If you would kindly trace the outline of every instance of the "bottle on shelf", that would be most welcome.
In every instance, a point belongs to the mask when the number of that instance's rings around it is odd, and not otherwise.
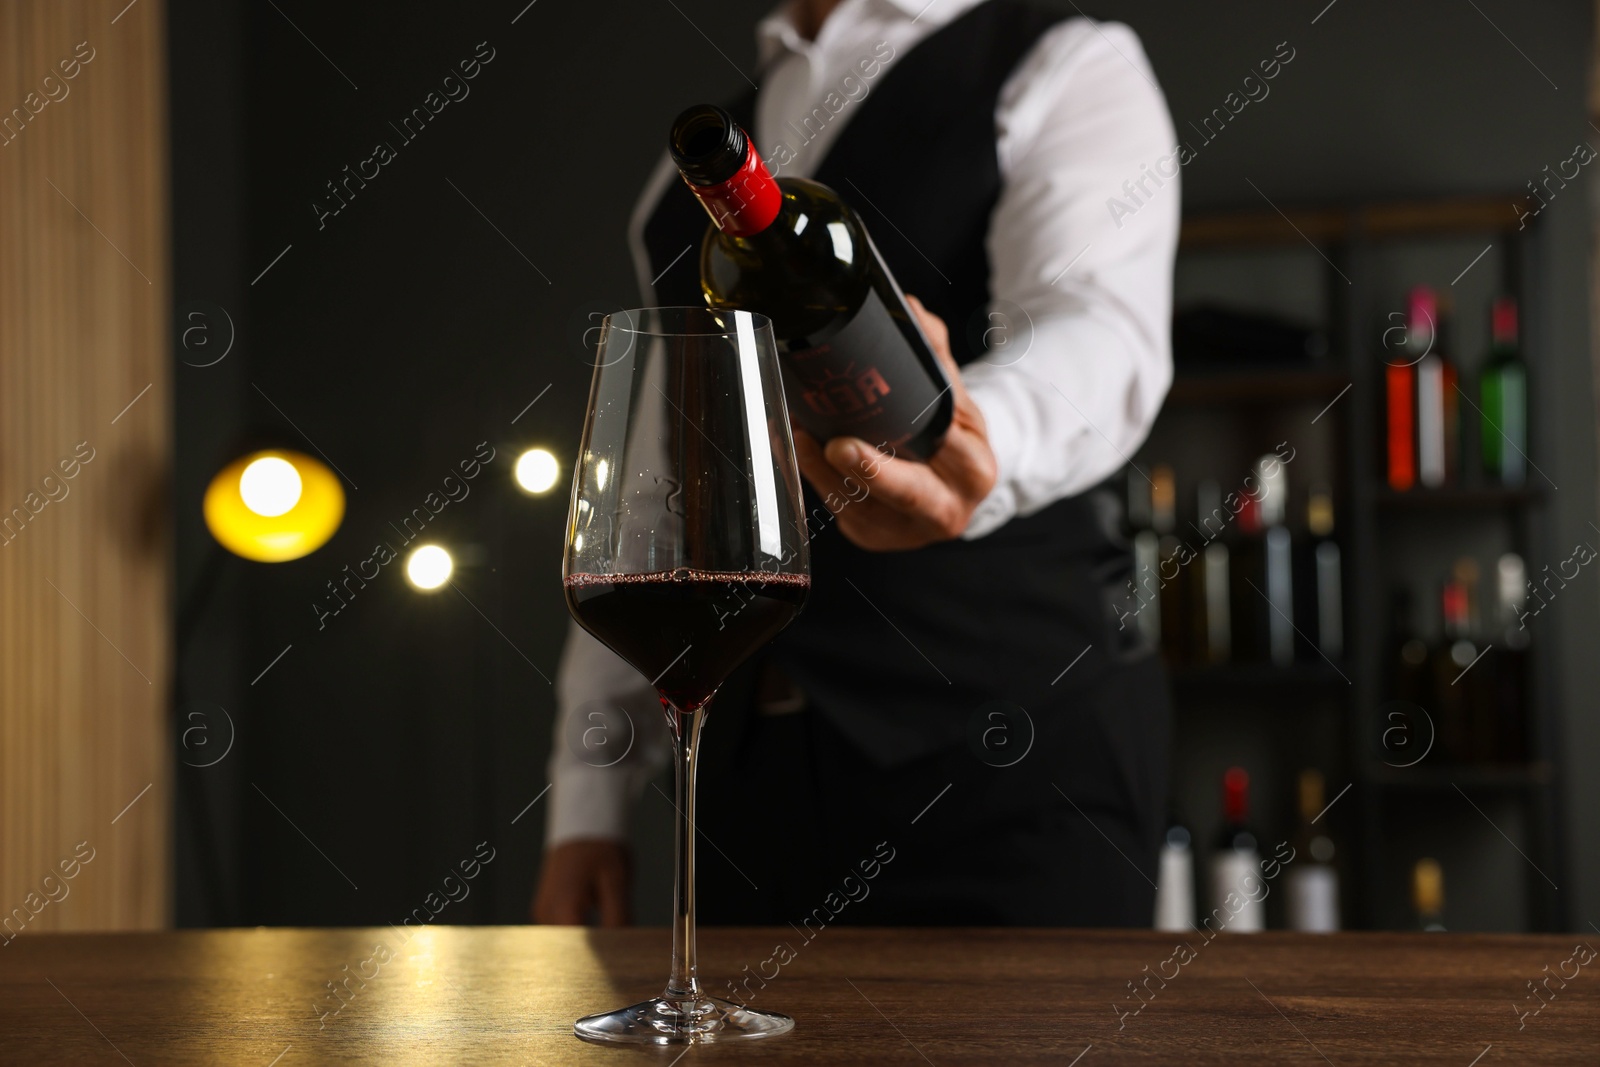
[[[1436,860],[1429,858],[1418,859],[1413,869],[1412,884],[1412,903],[1418,929],[1427,932],[1442,932],[1446,929],[1442,922],[1444,902],[1444,895],[1442,869]]]
[[[1318,770],[1306,769],[1301,772],[1298,782],[1298,824],[1292,843],[1295,859],[1287,871],[1285,888],[1288,927],[1293,930],[1311,932],[1337,932],[1340,928],[1339,877],[1334,862],[1336,851],[1332,838],[1313,821],[1323,814],[1325,803],[1324,778]]]
[[[1521,356],[1518,339],[1518,305],[1512,297],[1500,297],[1493,303],[1491,317],[1491,348],[1480,372],[1481,438],[1484,469],[1487,476],[1500,485],[1518,487],[1524,484],[1526,477],[1527,421],[1527,369]]]
[[[1134,613],[1133,621],[1150,648],[1158,648],[1161,640],[1161,620],[1160,535],[1153,529],[1153,482],[1131,470],[1128,479],[1129,506],[1128,511],[1133,559],[1132,595],[1128,607]]]
[[[1126,520],[1127,532],[1130,537],[1142,530],[1150,529],[1152,525],[1152,507],[1151,484],[1134,470],[1131,463],[1126,473]]]
[[[1218,924],[1226,917],[1224,929],[1235,932],[1257,932],[1265,929],[1264,887],[1258,839],[1248,825],[1249,803],[1249,775],[1242,767],[1232,767],[1224,775],[1224,825],[1219,833],[1210,859],[1212,916]]]
[[[1151,468],[1152,528],[1158,539],[1157,545],[1159,589],[1159,625],[1161,645],[1166,662],[1175,665],[1185,663],[1189,659],[1187,636],[1184,625],[1187,614],[1184,603],[1189,582],[1188,568],[1182,565],[1179,540],[1176,534],[1176,486],[1174,470],[1169,466],[1161,464]]]
[[[1458,559],[1453,569],[1453,579],[1463,588],[1465,603],[1465,631],[1472,644],[1475,658],[1455,676],[1454,688],[1461,689],[1466,711],[1469,758],[1474,762],[1493,762],[1500,758],[1497,751],[1500,714],[1496,681],[1497,665],[1492,658],[1494,650],[1485,619],[1488,614],[1483,607],[1479,564],[1474,558],[1464,556]]]
[[[1457,481],[1459,468],[1459,376],[1456,365],[1449,352],[1448,307],[1443,301],[1435,301],[1436,319],[1431,348],[1416,365],[1417,420],[1417,482],[1425,488],[1439,488],[1452,485]]]
[[[1199,482],[1196,492],[1197,510],[1197,527],[1205,543],[1191,567],[1195,568],[1190,589],[1194,624],[1192,646],[1195,661],[1214,665],[1227,662],[1232,656],[1232,631],[1229,571],[1230,560],[1229,537],[1224,536],[1230,529],[1231,514],[1224,509],[1220,485],[1212,479]]]
[[[1496,599],[1495,622],[1503,644],[1507,647],[1522,649],[1530,644],[1530,635],[1521,618],[1527,595],[1526,567],[1521,556],[1514,552],[1506,552],[1498,558],[1496,566]]]
[[[669,151],[686,184],[712,218],[699,255],[702,285],[712,308],[756,310],[771,319],[780,348],[782,373],[791,417],[820,441],[846,434],[894,447],[898,455],[927,460],[938,448],[954,414],[950,382],[859,216],[828,186],[795,176],[774,179],[746,134],[725,109],[699,104],[680,113],[670,130]]]
[[[1391,661],[1391,687],[1396,699],[1421,707],[1432,703],[1428,644],[1417,634],[1411,595],[1406,589],[1395,589],[1391,605],[1391,642],[1394,650]],[[1405,743],[1409,744],[1416,739],[1414,730],[1404,734]],[[1421,753],[1390,753],[1390,755],[1410,757]]]
[[[1475,598],[1476,566],[1470,559],[1458,563],[1451,576],[1441,587],[1442,638],[1430,656],[1432,691],[1441,755],[1455,763],[1472,763],[1481,755],[1478,746],[1480,732],[1476,680],[1468,681],[1479,655],[1472,622],[1472,605]]]
[[[1500,556],[1496,565],[1496,600],[1494,633],[1498,635],[1485,665],[1490,668],[1494,717],[1492,758],[1497,762],[1520,763],[1526,760],[1528,747],[1526,705],[1529,634],[1522,621],[1527,585],[1525,565],[1520,555],[1508,552]]]
[[[1295,647],[1293,578],[1293,541],[1286,524],[1288,490],[1286,469],[1277,455],[1265,455],[1256,462],[1253,477],[1258,487],[1255,495],[1247,497],[1239,516],[1240,535],[1235,560],[1235,582],[1232,593],[1235,646],[1241,659],[1269,662],[1275,666],[1288,666],[1294,661]]]
[[[1331,661],[1338,661],[1343,656],[1343,602],[1341,550],[1334,538],[1334,508],[1331,490],[1323,485],[1311,490],[1306,509],[1307,539],[1296,556],[1295,604],[1301,610],[1297,623],[1304,659],[1320,662],[1324,656]]]
[[[1155,911],[1154,928],[1161,931],[1190,932],[1195,928],[1194,860],[1191,836],[1188,829],[1174,819],[1169,825],[1160,852]]]
[[[1409,296],[1404,333],[1405,345],[1398,351],[1385,347],[1385,375],[1386,421],[1384,457],[1385,479],[1391,489],[1402,491],[1412,489],[1416,483],[1417,433],[1417,365],[1432,346],[1436,317],[1433,292],[1425,287],[1416,287]]]

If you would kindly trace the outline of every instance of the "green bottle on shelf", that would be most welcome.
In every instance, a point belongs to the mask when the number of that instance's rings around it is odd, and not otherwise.
[[[1482,415],[1482,447],[1485,472],[1493,481],[1506,486],[1521,486],[1526,479],[1527,415],[1527,377],[1518,342],[1518,309],[1514,298],[1502,297],[1494,302],[1492,312],[1492,345],[1480,376],[1480,400]]]

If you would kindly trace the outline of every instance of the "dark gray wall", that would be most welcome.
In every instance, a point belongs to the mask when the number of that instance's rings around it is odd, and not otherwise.
[[[230,431],[261,420],[314,443],[354,480],[346,523],[329,546],[303,561],[265,569],[230,560],[184,668],[192,698],[228,703],[239,724],[239,745],[213,777],[226,900],[209,915],[242,922],[385,922],[404,915],[481,839],[500,849],[478,894],[448,918],[509,921],[523,915],[541,841],[543,806],[510,823],[544,785],[554,669],[566,620],[558,582],[563,493],[532,501],[508,489],[508,461],[520,445],[542,442],[571,463],[589,380],[578,335],[589,310],[636,300],[622,242],[626,216],[672,114],[687,101],[731,95],[754,65],[750,28],[767,3],[520,0],[457,7],[416,3],[339,7],[284,0],[278,5],[172,5],[178,296],[228,305],[242,334],[230,361],[205,371],[178,365],[180,594],[194,582],[206,542],[195,521],[204,480],[228,456]],[[1297,50],[1291,67],[1183,172],[1190,207],[1261,206],[1247,179],[1280,204],[1518,188],[1588,135],[1583,102],[1591,16],[1588,4],[1480,2],[1527,60],[1469,4],[1416,0],[1401,7],[1350,0],[1296,4],[1168,2],[1101,3],[1095,13],[1129,22],[1141,33],[1180,128],[1208,112],[1283,40]],[[1551,523],[1557,545],[1581,535],[1595,515],[1595,429],[1588,357],[1588,210],[1575,192],[1546,211],[1534,332],[1553,363],[1538,370],[1539,457],[1558,485]],[[466,502],[448,507],[429,531],[455,545],[476,545],[480,562],[459,574],[461,592],[419,598],[392,565],[322,630],[311,605],[482,439],[501,450]],[[1573,915],[1600,915],[1599,788],[1582,770],[1600,751],[1594,725],[1580,713],[1600,681],[1585,645],[1600,629],[1593,583],[1562,599],[1541,622],[1559,659],[1568,727],[1568,769]],[[389,129],[483,40],[496,51],[463,101],[450,104],[412,144]],[[320,230],[312,202],[380,139],[397,143],[397,158]],[[645,900],[666,893],[657,834],[647,834]],[[189,865],[180,892],[192,904],[202,883]],[[288,645],[293,649],[254,687],[248,682]],[[547,385],[550,390],[513,426],[510,420]]]

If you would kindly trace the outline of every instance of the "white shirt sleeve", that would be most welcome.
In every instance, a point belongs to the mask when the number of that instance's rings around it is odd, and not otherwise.
[[[637,671],[573,622],[558,667],[556,688],[557,708],[549,770],[551,785],[546,831],[546,849],[569,840],[592,838],[621,840],[628,836],[628,808],[670,756],[670,736],[657,694]]]
[[[1170,322],[1173,266],[1180,216],[1177,140],[1164,101],[1136,35],[1125,26],[1075,18],[1048,31],[1007,82],[996,111],[1002,189],[987,238],[991,266],[990,353],[963,369],[963,379],[986,421],[999,472],[997,486],[979,507],[964,536],[971,539],[1097,484],[1127,462],[1146,436],[1171,382]]]

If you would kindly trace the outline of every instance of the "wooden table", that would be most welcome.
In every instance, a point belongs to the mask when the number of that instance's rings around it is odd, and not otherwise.
[[[1600,1064],[1600,962],[1570,963],[1577,942],[1600,946],[1600,937],[1546,936],[1225,934],[1174,956],[1175,937],[1148,932],[833,929],[806,941],[793,930],[701,930],[701,969],[719,992],[729,976],[778,970],[773,947],[787,941],[795,955],[764,988],[752,977],[753,1006],[782,1010],[798,1019],[795,1032],[779,1038],[689,1049],[683,1061],[755,1064],[1055,1065],[1114,1063],[1482,1064]],[[21,935],[0,950],[0,1062],[7,1064],[277,1064],[673,1064],[685,1050],[600,1047],[575,1040],[570,1025],[578,1015],[622,1005],[659,992],[669,952],[666,931],[507,927],[441,927],[416,930],[407,942],[394,928],[240,930],[113,935]],[[1526,982],[1562,970],[1571,975],[1535,1015]],[[1142,1011],[1128,984],[1148,978]],[[342,1000],[334,1000],[325,983],[347,981]]]

